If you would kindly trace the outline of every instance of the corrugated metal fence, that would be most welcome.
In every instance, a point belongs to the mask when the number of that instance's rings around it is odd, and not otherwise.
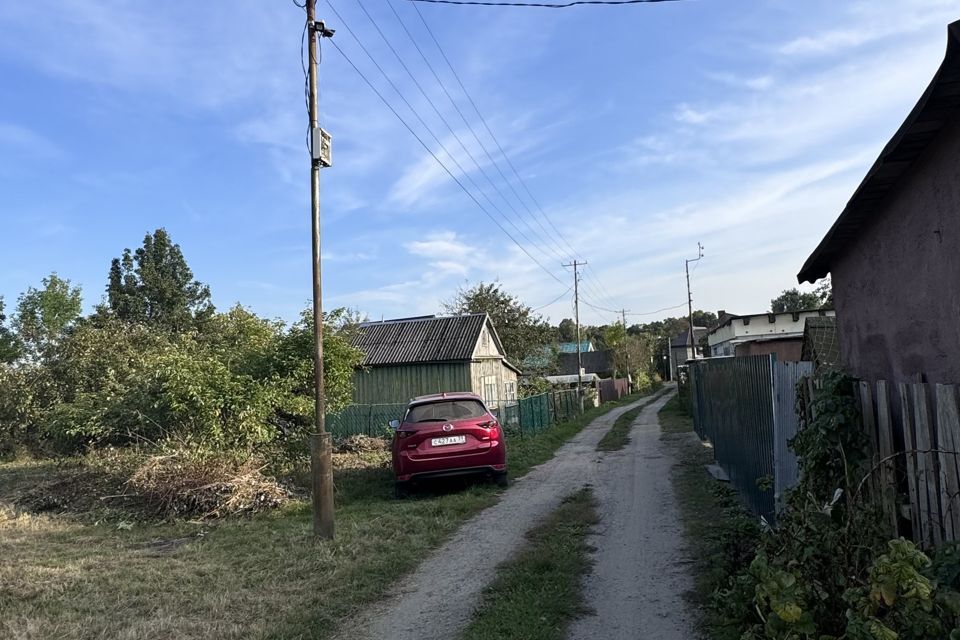
[[[575,416],[580,411],[575,389],[547,393],[515,400],[500,400],[493,412],[507,430],[520,435],[538,433]],[[382,436],[388,433],[388,422],[402,417],[407,405],[403,404],[384,404],[350,405],[337,414],[327,414],[326,427],[336,441],[352,435]]]
[[[688,369],[690,401],[695,429],[699,436],[713,445],[716,459],[753,512],[774,523],[777,509],[785,492],[796,482],[796,460],[786,443],[796,434],[798,419],[793,410],[796,380],[812,370],[810,363],[777,362],[775,355],[705,359],[690,364]]]

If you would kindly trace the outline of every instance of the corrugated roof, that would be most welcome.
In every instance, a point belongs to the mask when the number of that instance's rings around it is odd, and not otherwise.
[[[870,220],[902,176],[906,173],[948,122],[952,120],[960,106],[960,20],[948,25],[948,42],[944,60],[931,82],[909,115],[885,147],[829,231],[806,261],[798,275],[798,282],[813,282],[827,275],[834,257],[843,251],[847,244],[858,237],[862,226]]]
[[[577,345],[577,341],[571,342],[559,342],[558,349],[559,353],[578,353]],[[594,351],[594,346],[590,340],[586,340],[580,342],[580,352],[582,353]]]
[[[366,366],[470,360],[487,318],[486,314],[444,317],[426,317],[365,323],[360,326],[352,343],[366,354],[362,365]],[[494,339],[502,352],[499,339],[493,330]]]

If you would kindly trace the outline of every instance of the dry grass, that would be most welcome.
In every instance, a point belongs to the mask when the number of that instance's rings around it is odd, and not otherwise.
[[[195,458],[177,454],[149,456],[132,475],[126,485],[147,509],[162,517],[178,517],[195,516],[203,518],[212,518],[260,512],[276,508],[289,502],[292,496],[290,491],[262,473],[264,466],[255,458],[239,464],[233,461],[215,458]]]
[[[11,508],[12,501],[40,484],[55,481],[62,473],[83,474],[82,464],[38,461],[0,463],[0,638],[15,640],[79,640],[106,638],[148,640],[327,638],[343,620],[382,598],[393,583],[411,570],[468,518],[497,500],[497,488],[485,484],[463,490],[434,493],[400,501],[393,499],[389,454],[380,445],[367,443],[359,449],[336,454],[337,538],[333,541],[316,541],[311,534],[309,506],[298,498],[280,508],[243,518],[158,523],[122,509],[102,509],[83,514],[24,514]],[[592,411],[579,420],[510,444],[510,465],[515,476],[544,460],[588,421],[616,404]],[[117,464],[117,477],[129,478],[127,466]],[[102,503],[95,493],[89,504]],[[95,491],[116,490],[102,486]]]

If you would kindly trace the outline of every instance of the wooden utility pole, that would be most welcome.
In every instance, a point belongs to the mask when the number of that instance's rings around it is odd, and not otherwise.
[[[316,22],[316,0],[306,0],[306,25],[309,37],[308,56],[308,92],[311,150],[311,217],[312,239],[312,287],[313,291],[315,411],[316,428],[311,437],[311,461],[313,528],[314,535],[331,540],[334,535],[334,497],[331,436],[325,429],[324,369],[323,364],[323,324],[321,256],[320,196],[319,187],[321,166],[329,166],[329,147],[323,148],[324,141],[329,146],[329,138],[322,142],[324,137],[318,123],[317,62],[317,37],[332,37],[333,31],[326,28],[322,22]]]
[[[620,310],[622,320],[622,324],[624,332],[624,341],[623,346],[625,359],[626,375],[628,382],[628,391],[629,393],[630,376],[629,349],[626,319],[626,314],[628,310],[624,309]]]
[[[686,280],[687,284],[688,304],[689,339],[691,347],[693,350],[693,357],[696,358],[696,345],[692,311],[692,296],[690,284],[690,276],[689,263],[696,262],[703,257],[703,246],[698,241],[698,258],[685,260]]]
[[[577,345],[577,354],[578,372],[577,370],[578,384],[577,388],[580,411],[582,414],[584,410],[584,399],[582,385],[582,376],[583,372],[582,361],[582,351],[581,330],[579,316],[579,291],[578,286],[579,282],[578,267],[588,264],[586,261],[580,262],[575,260],[571,263],[565,263],[561,266],[567,267],[572,266],[574,270],[575,313]]]

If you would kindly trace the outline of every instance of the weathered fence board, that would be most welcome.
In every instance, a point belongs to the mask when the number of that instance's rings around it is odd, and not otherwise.
[[[882,508],[889,521],[891,537],[896,537],[898,533],[898,524],[899,516],[896,502],[897,490],[896,461],[894,457],[894,447],[895,437],[893,431],[893,423],[891,418],[890,399],[886,381],[879,381],[877,385],[876,402],[876,414],[877,420],[881,494]]]
[[[938,475],[931,430],[931,422],[926,390],[926,385],[919,383],[910,384],[914,410],[914,426],[916,430],[917,456],[918,464],[923,482],[920,492],[926,492],[926,502],[928,529],[924,536],[934,547],[942,543],[941,513],[939,504]],[[924,505],[924,501],[921,495],[921,509]]]
[[[920,476],[916,455],[917,445],[913,424],[912,404],[908,387],[905,383],[899,383],[897,387],[900,400],[900,414],[905,446],[905,455],[908,483],[908,490],[911,512],[912,527],[915,539],[919,542],[923,537],[921,533],[927,529],[927,519],[924,511],[921,507],[920,496],[917,483],[911,480]]]
[[[950,541],[960,539],[960,506],[957,502],[960,497],[960,470],[958,470],[956,452],[960,443],[957,431],[960,426],[960,414],[958,410],[956,389],[951,386],[937,384],[935,390],[936,406],[936,423],[937,443],[941,482],[940,493],[944,524]]]

